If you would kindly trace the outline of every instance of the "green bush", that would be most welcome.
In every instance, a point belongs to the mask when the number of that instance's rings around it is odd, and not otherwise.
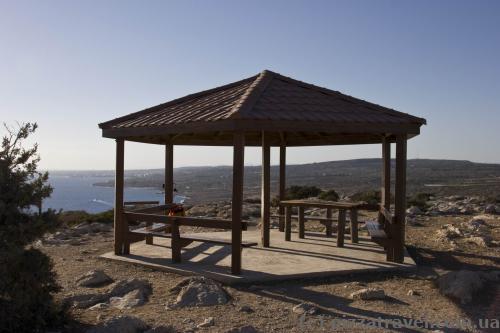
[[[330,190],[324,191],[319,194],[319,199],[330,201],[338,201],[340,198],[339,194],[334,190],[332,189]]]
[[[407,201],[407,207],[415,206],[419,208],[420,209],[425,211],[428,207],[427,201],[429,200],[432,195],[433,194],[427,193],[417,193],[408,198]]]
[[[291,200],[299,199],[303,199],[311,197],[315,197],[319,195],[322,191],[318,187],[314,186],[299,186],[295,185],[286,189],[286,199]]]
[[[381,192],[376,190],[367,190],[369,191],[364,191],[358,192],[351,196],[351,200],[354,201],[363,201],[371,205],[376,205],[380,203],[381,201]]]
[[[21,125],[16,132],[6,126],[7,133],[2,139],[0,150],[0,332],[38,332],[57,325],[63,314],[53,300],[52,293],[58,290],[50,258],[38,250],[31,248],[30,244],[42,236],[45,232],[53,230],[57,225],[57,216],[53,210],[42,213],[32,208],[38,206],[43,199],[50,196],[52,189],[47,183],[49,173],[41,173],[36,170],[39,160],[36,143],[32,148],[24,148],[22,144],[36,129],[38,125],[29,123]]]
[[[85,211],[63,211],[58,214],[59,221],[65,225],[72,226],[77,225],[83,223],[90,223],[94,222],[105,223],[113,223],[114,219],[114,209],[103,212],[92,214]]]

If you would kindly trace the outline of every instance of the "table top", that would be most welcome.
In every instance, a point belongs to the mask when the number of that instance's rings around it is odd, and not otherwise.
[[[357,209],[367,204],[364,202],[351,202],[341,201],[337,202],[329,201],[323,201],[301,200],[284,200],[280,201],[280,205],[285,206],[309,207],[322,208],[345,209]]]

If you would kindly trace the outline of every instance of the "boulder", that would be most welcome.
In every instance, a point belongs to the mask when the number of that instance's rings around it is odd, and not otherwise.
[[[450,240],[451,239],[457,238],[462,236],[462,233],[460,229],[456,227],[451,224],[446,224],[440,229],[442,230],[438,230],[437,234],[439,238],[446,239]]]
[[[110,297],[109,302],[110,306],[120,309],[128,309],[136,307],[142,305],[146,302],[148,296],[145,291],[140,289],[136,289],[126,294],[122,297]]]
[[[491,238],[483,236],[472,236],[472,237],[465,238],[467,242],[475,244],[480,247],[489,247],[491,244]]]
[[[442,294],[458,300],[463,304],[471,302],[474,295],[482,289],[486,279],[483,273],[479,272],[464,270],[459,271],[452,271],[441,276],[438,280],[439,289]]]
[[[307,302],[303,302],[305,303],[301,303],[293,307],[292,310],[294,313],[301,314],[306,314],[313,315],[319,312],[319,310],[314,304]]]
[[[137,333],[142,332],[149,327],[141,320],[137,318],[129,316],[118,316],[120,317],[115,317],[87,330],[86,333]]]
[[[97,287],[105,285],[110,283],[114,281],[102,270],[91,270],[86,273],[78,278],[76,281],[78,286],[89,287]]]
[[[350,298],[354,300],[378,300],[385,299],[386,295],[385,296],[385,292],[383,289],[371,288],[365,288],[352,293],[351,292]]]
[[[178,295],[174,304],[167,305],[167,308],[192,307],[195,306],[209,306],[225,304],[229,301],[229,296],[219,283],[207,278],[199,276],[187,278],[182,281],[175,287],[170,290],[173,292],[178,292]]]
[[[493,204],[489,204],[485,206],[484,213],[491,214],[496,214],[500,213],[500,207],[497,206]]]
[[[121,280],[115,283],[108,291],[109,297],[122,297],[131,292],[131,291],[140,290],[146,297],[150,295],[152,290],[150,283],[146,280],[137,279],[133,278],[134,279]]]

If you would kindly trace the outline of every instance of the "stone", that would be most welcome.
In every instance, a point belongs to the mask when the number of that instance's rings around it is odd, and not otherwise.
[[[480,247],[489,247],[491,244],[491,239],[487,237],[481,236],[473,236],[471,237],[466,238],[466,239],[467,242],[475,244]]]
[[[442,229],[437,232],[439,238],[450,240],[451,239],[457,238],[462,236],[462,233],[459,228],[456,227],[451,224],[445,224],[447,225],[443,225]]]
[[[219,283],[207,278],[199,276],[186,278],[170,291],[178,293],[175,303],[166,306],[170,309],[182,307],[207,306],[226,304],[229,300],[229,296]]]
[[[141,320],[135,317],[127,316],[118,316],[110,319],[98,325],[87,330],[86,333],[137,333],[142,332],[149,327]]]
[[[201,328],[210,327],[215,325],[215,321],[213,317],[208,317],[201,323],[196,326],[197,328]]]
[[[109,304],[107,303],[98,303],[94,305],[89,308],[89,310],[100,310],[105,309],[109,307]]]
[[[385,292],[383,289],[373,288],[365,288],[352,293],[351,292],[350,298],[356,300],[378,300],[385,299],[386,295],[385,296]]]
[[[105,285],[110,283],[114,281],[102,270],[91,270],[86,273],[77,279],[77,284],[78,286],[89,287],[96,287]]]
[[[99,303],[103,303],[107,302],[108,298],[106,294],[85,294],[83,295],[79,295],[68,298],[67,300],[73,307],[81,309],[85,309],[93,306]]]
[[[146,297],[150,295],[152,290],[151,285],[147,280],[144,280],[132,278],[133,279],[121,280],[112,285],[108,291],[109,297],[122,297],[132,291],[136,290],[140,290]]]
[[[420,208],[416,206],[413,206],[409,207],[406,211],[406,213],[409,215],[413,215],[411,216],[422,214],[422,212]]]
[[[225,332],[226,333],[257,333],[261,332],[259,331],[254,327],[250,325],[245,325],[247,326],[237,327],[239,328],[234,328]]]
[[[419,296],[422,294],[418,291],[414,290],[410,289],[409,291],[408,289],[407,295],[410,296]]]
[[[144,332],[145,333],[176,333],[177,331],[174,326],[169,325],[167,326],[160,326],[152,328]]]
[[[247,305],[242,305],[244,306],[239,307],[238,311],[240,312],[247,313],[253,313],[254,311],[251,307]]]
[[[497,206],[493,204],[489,204],[485,206],[484,213],[491,214],[496,214],[500,213],[500,207]]]
[[[314,304],[307,302],[303,302],[305,303],[301,303],[293,307],[292,310],[294,313],[301,314],[306,314],[313,315],[319,312],[319,310]]]
[[[122,297],[110,297],[109,302],[110,306],[120,309],[128,309],[136,307],[144,304],[147,300],[147,296],[143,290],[137,289],[126,294]]]
[[[453,298],[459,300],[462,304],[466,304],[472,301],[474,295],[482,289],[484,285],[484,279],[482,276],[481,272],[470,271],[466,270],[462,270],[460,271],[452,271],[441,276],[438,280],[439,289],[442,294]]]

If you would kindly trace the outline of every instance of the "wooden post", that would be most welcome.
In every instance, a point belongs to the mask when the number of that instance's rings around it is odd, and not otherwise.
[[[286,146],[283,142],[280,146],[280,153],[279,176],[279,201],[285,200],[286,180]],[[284,225],[285,223],[284,218],[285,208],[280,205],[279,208],[279,231],[283,232],[285,227]]]
[[[326,211],[326,218],[328,219],[326,222],[326,237],[332,237],[332,224],[333,222],[331,221],[332,217],[332,210],[331,208],[327,208]]]
[[[337,246],[339,247],[343,247],[344,245],[345,224],[346,217],[346,213],[345,209],[339,209],[338,214],[337,242]]]
[[[165,147],[165,189],[164,187],[165,193],[164,197],[165,201],[165,204],[172,203],[173,201],[174,182],[173,179],[173,160],[174,146],[171,144],[166,144]]]
[[[405,227],[406,197],[406,173],[407,151],[407,139],[405,135],[400,135],[396,137],[396,172],[395,195],[395,211],[394,226],[391,234],[393,245],[393,258],[395,262],[403,263],[404,259]]]
[[[180,235],[179,226],[177,222],[174,222],[171,226],[171,241],[172,261],[175,263],[180,263],[181,261],[181,253],[182,249]]]
[[[263,247],[270,247],[270,148],[269,141],[265,133],[262,131],[262,158],[261,193],[261,238]]]
[[[285,239],[286,241],[290,241],[291,239],[291,225],[292,207],[290,206],[286,206],[285,209]]]
[[[391,144],[388,137],[384,137],[382,140],[382,161],[381,184],[382,184],[381,191],[381,205],[390,211],[391,201]],[[392,221],[386,221],[385,217],[380,211],[378,219],[379,223],[384,229],[389,238],[390,237],[391,231],[391,225]],[[385,248],[387,252],[387,261],[393,261],[393,251],[390,239],[386,244]]]
[[[233,179],[232,202],[232,243],[231,266],[231,270],[232,274],[237,275],[241,274],[241,259],[242,227],[241,219],[242,213],[243,191],[244,159],[244,133],[239,132],[234,134],[233,143]]]
[[[350,221],[351,239],[351,243],[358,243],[358,212],[356,208],[352,208],[354,209],[350,209]]]
[[[116,155],[115,178],[115,196],[114,219],[114,251],[116,255],[125,254],[125,240],[126,234],[124,224],[123,212],[124,192],[124,139],[116,139]]]
[[[303,206],[299,206],[298,209],[298,215],[299,233],[299,238],[303,239],[304,237],[305,239],[305,226],[304,213],[305,209]]]

